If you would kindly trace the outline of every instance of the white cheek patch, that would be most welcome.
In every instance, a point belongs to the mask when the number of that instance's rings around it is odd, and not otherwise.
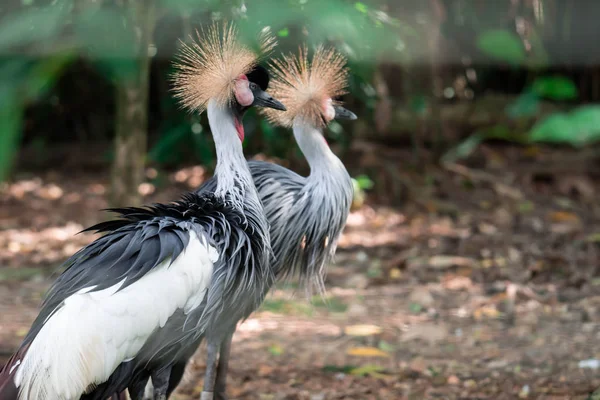
[[[235,88],[234,90],[236,99],[240,105],[247,107],[252,105],[254,98],[253,94],[249,87],[249,81],[245,79],[238,79],[235,83]]]
[[[332,100],[331,98],[327,98],[323,103],[323,114],[326,121],[332,121],[335,117],[335,110],[333,106]]]

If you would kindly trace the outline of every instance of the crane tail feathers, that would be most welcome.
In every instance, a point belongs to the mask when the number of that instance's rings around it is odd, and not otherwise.
[[[0,370],[0,399],[5,400],[18,400],[19,396],[19,391],[15,381],[15,376],[22,359],[29,348],[29,344],[20,348],[8,361]]]

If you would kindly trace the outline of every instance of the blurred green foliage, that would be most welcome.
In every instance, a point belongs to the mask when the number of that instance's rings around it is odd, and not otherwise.
[[[523,2],[504,0],[475,4],[469,1],[433,0],[429,2],[414,2],[406,0],[124,0],[120,2],[109,0],[7,0],[0,17],[0,181],[7,178],[27,124],[26,109],[39,102],[53,103],[48,94],[74,62],[84,61],[96,70],[103,81],[113,86],[136,75],[136,8],[153,2],[156,7],[153,41],[146,56],[152,59],[153,87],[150,118],[155,120],[152,125],[148,161],[161,166],[175,165],[185,159],[194,159],[204,164],[215,163],[214,151],[206,117],[184,113],[169,94],[170,62],[180,40],[188,40],[194,31],[213,20],[236,20],[241,36],[254,46],[256,33],[268,26],[279,38],[278,52],[293,52],[303,43],[313,46],[324,43],[334,46],[347,56],[350,71],[348,105],[361,119],[353,124],[331,124],[327,135],[347,150],[356,136],[370,137],[375,131],[389,140],[404,128],[411,130],[411,135],[420,135],[419,124],[405,128],[396,123],[397,109],[405,108],[419,121],[430,119],[446,94],[472,91],[460,101],[474,101],[489,88],[519,94],[505,110],[499,110],[511,121],[478,128],[463,141],[449,150],[442,160],[449,161],[467,157],[483,140],[498,139],[521,143],[541,142],[564,143],[580,146],[598,140],[597,109],[594,105],[546,117],[536,122],[544,101],[570,105],[587,97],[573,77],[549,67],[564,60],[568,51],[556,51],[551,47],[558,43],[568,49],[580,27],[572,22],[585,16],[586,10],[575,9],[563,15],[544,13]],[[290,132],[269,125],[254,111],[245,116],[247,146],[250,153],[261,151],[280,158],[300,157]],[[562,7],[566,0],[548,0],[535,7]],[[432,95],[432,80],[441,82],[443,94]],[[373,184],[357,181],[357,187],[365,191]],[[378,129],[375,123],[387,118],[392,122]],[[511,80],[514,76],[525,77],[515,85]],[[430,69],[434,59],[442,66]],[[113,132],[106,128],[105,138],[110,138]],[[52,141],[34,138],[37,144]],[[97,103],[92,102],[86,109],[93,110]],[[466,81],[460,88],[454,82]],[[123,2],[136,7],[122,7]]]
[[[442,161],[451,163],[466,158],[472,154],[480,143],[493,139],[522,144],[543,143],[566,144],[577,147],[585,146],[600,141],[600,106],[596,105],[578,107],[569,113],[555,112],[539,120],[529,129],[523,129],[519,126],[513,127],[502,124],[498,124],[479,131],[470,136],[445,154]],[[511,119],[518,120],[534,117],[538,114],[540,100],[544,98],[556,101],[569,101],[577,98],[579,92],[573,81],[563,76],[541,76],[536,78],[530,86],[512,103],[506,109],[506,113]]]
[[[42,5],[36,1],[13,4],[11,11],[0,19],[0,54],[8,55],[8,60],[0,65],[2,73],[2,115],[9,117],[2,120],[2,151],[0,159],[0,180],[6,178],[19,142],[24,108],[34,100],[33,96],[19,96],[23,85],[50,85],[61,76],[63,69],[42,67],[48,63],[54,64],[56,58],[63,60],[62,67],[67,67],[67,60],[86,59],[110,82],[117,83],[136,74],[135,34],[134,16],[127,12],[132,7],[123,7],[112,1],[89,1],[55,0]],[[154,33],[156,47],[148,49],[148,56],[171,57],[176,49],[178,39],[187,40],[194,31],[211,20],[236,20],[242,38],[255,38],[258,31],[267,26],[277,33],[283,51],[294,51],[300,43],[306,42],[311,46],[323,42],[335,45],[349,57],[354,65],[353,91],[360,90],[370,78],[371,66],[366,62],[392,49],[395,54],[399,35],[390,35],[390,31],[400,27],[399,21],[379,13],[366,3],[338,0],[312,1],[300,0],[257,0],[252,2],[204,0],[153,0],[158,8],[157,21],[174,21],[164,36],[159,27]],[[150,149],[149,160],[161,164],[177,163],[182,153],[191,152],[203,162],[211,163],[214,158],[205,120],[196,116],[185,115],[171,100],[162,101],[161,111],[168,116],[161,122],[159,138]],[[262,132],[262,142],[275,154],[284,156],[290,146],[290,135],[283,136],[274,128],[250,115],[248,137],[254,136],[254,129]],[[147,0],[125,0],[143,7]],[[26,61],[24,54],[29,52],[35,56]],[[162,70],[163,79],[167,79],[170,71]],[[28,71],[33,68],[38,75],[33,76]]]
[[[518,65],[524,63],[527,57],[520,38],[515,32],[504,30],[495,30],[484,31],[478,38],[477,43],[482,52],[498,60],[507,62],[513,65]]]
[[[536,94],[537,96],[559,101],[576,99],[578,95],[578,90],[572,80],[561,76],[543,76],[536,78],[532,85],[532,92]]]
[[[581,106],[568,113],[556,113],[545,118],[537,122],[533,127],[531,131],[531,140],[535,142],[547,142],[561,144],[568,144],[577,147],[583,146],[600,141],[600,105],[591,105],[589,106]]]

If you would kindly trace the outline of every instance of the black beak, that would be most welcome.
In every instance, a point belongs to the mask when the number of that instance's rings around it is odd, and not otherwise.
[[[357,116],[352,112],[343,107],[335,105],[334,104],[335,115],[335,119],[356,120]]]
[[[275,99],[270,95],[264,91],[259,89],[253,92],[254,96],[254,101],[252,104],[253,106],[271,108],[282,111],[287,111],[286,107],[279,101]]]

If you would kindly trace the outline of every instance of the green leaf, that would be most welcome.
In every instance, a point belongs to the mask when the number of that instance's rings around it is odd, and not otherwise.
[[[364,3],[360,2],[356,2],[355,5],[355,9],[362,13],[366,13],[368,12],[368,8]]]
[[[570,143],[574,140],[574,130],[567,115],[562,113],[557,113],[539,121],[535,124],[531,131],[531,139],[535,142],[547,142]]]
[[[539,109],[539,99],[538,94],[533,92],[527,91],[519,96],[516,101],[509,105],[506,110],[507,115],[512,118],[519,118],[535,116]]]
[[[386,352],[391,353],[395,351],[396,349],[397,348],[393,345],[385,341],[381,340],[378,347],[382,350]]]
[[[518,209],[519,213],[528,213],[534,210],[534,208],[535,208],[533,203],[529,201],[523,201],[525,202],[520,202],[518,205]]]
[[[578,147],[586,145],[600,140],[600,105],[580,106],[570,113],[558,113],[551,115],[535,124],[530,133],[530,139],[535,142],[565,143]]]
[[[497,29],[499,30],[489,30],[480,35],[477,40],[477,46],[482,52],[495,59],[507,62],[514,65],[522,64],[526,58],[525,50],[522,42],[518,35],[510,31]]]
[[[409,311],[413,314],[418,314],[422,312],[423,310],[423,306],[417,303],[410,303],[409,307]]]
[[[326,366],[322,367],[322,371],[332,373],[340,373],[338,372],[345,373],[349,373],[353,370],[359,367],[352,365],[337,366],[335,365],[324,365]]]
[[[351,375],[359,376],[363,376],[371,375],[385,371],[385,368],[381,366],[375,365],[367,365],[360,367],[356,368],[351,371],[350,372]]]
[[[278,356],[282,355],[285,351],[285,350],[281,345],[277,344],[272,344],[274,345],[269,346],[268,350],[270,354],[275,355],[273,356]]]
[[[578,92],[577,88],[573,82],[569,78],[558,76],[537,77],[532,86],[534,94],[535,93],[539,96],[549,98],[553,100],[569,100],[577,98]]]
[[[358,176],[355,179],[359,188],[362,190],[367,190],[373,188],[374,184],[374,182],[366,175],[363,174]]]

